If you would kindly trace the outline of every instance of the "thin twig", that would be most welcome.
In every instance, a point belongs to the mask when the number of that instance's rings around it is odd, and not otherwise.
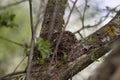
[[[0,35],[0,39],[3,40],[7,41],[8,42],[12,43],[21,47],[27,47],[25,45],[11,40],[5,38],[1,36]]]
[[[26,71],[19,71],[17,72],[11,73],[4,76],[0,77],[0,80],[4,80],[5,79],[6,80],[7,77],[9,77],[22,74],[26,73]]]
[[[71,10],[71,8],[69,4],[68,5],[69,10]]]
[[[26,1],[28,0],[21,0],[21,1],[9,4],[5,6],[0,6],[0,10],[3,10],[10,7],[17,5]]]
[[[82,21],[82,17],[83,17],[81,12],[78,8],[82,7],[84,5],[82,4],[79,6],[75,6],[74,9],[80,14],[80,18]],[[70,2],[74,3],[74,1],[70,0]],[[69,7],[70,9],[70,6]]]
[[[50,63],[50,67],[52,63],[54,59],[54,58],[57,54],[57,51],[62,37],[66,27],[67,27],[67,25],[70,19],[72,13],[76,4],[78,0],[76,0],[74,3],[72,8],[68,16],[68,18],[64,26],[63,25],[63,29],[61,33],[60,32],[60,36],[57,42],[55,49],[53,53],[52,59]]]
[[[45,5],[45,2],[41,2],[42,0],[40,2],[38,11],[36,17],[36,22],[34,26],[35,28],[35,32],[37,29],[37,28],[43,17],[43,14],[41,17],[40,15],[44,13],[44,10],[41,11],[42,6]]]
[[[32,11],[32,2],[33,1],[29,0],[29,5],[30,13],[30,17],[31,31],[31,36],[32,34],[31,39],[30,48],[30,52],[28,56],[28,63],[27,67],[26,80],[30,80],[31,75],[30,77],[30,75],[32,62],[33,55],[34,51],[35,41],[35,33],[33,23],[33,19],[32,14],[33,16]]]
[[[83,14],[82,21],[81,19],[82,23],[82,27],[84,28],[85,26],[84,25],[85,17],[85,13],[87,8],[87,4],[88,2],[89,1],[85,0],[85,4]]]
[[[109,11],[106,15],[101,17],[98,23],[93,25],[92,26],[88,25],[83,28],[83,27],[78,30],[74,32],[74,34],[78,33],[82,30],[87,28],[91,28],[95,27],[99,25],[107,19],[111,12],[113,12],[113,10],[114,10],[118,7],[120,6],[119,4],[118,6],[117,6],[110,10]]]
[[[16,67],[13,72],[14,74],[18,68],[22,63],[25,59],[26,57],[25,55],[23,58]]]

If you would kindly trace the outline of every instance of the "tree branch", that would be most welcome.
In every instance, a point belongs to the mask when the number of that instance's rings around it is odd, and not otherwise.
[[[23,58],[16,67],[13,72],[13,73],[16,72],[16,71],[21,64],[22,64],[26,57],[25,55]]]
[[[57,55],[58,46],[59,46],[61,40],[66,27],[67,27],[67,25],[70,19],[72,13],[76,4],[78,0],[75,0],[75,1],[71,10],[68,16],[68,18],[64,26],[63,25],[63,29],[61,33],[60,32],[60,36],[57,42],[55,49],[53,53],[52,59],[50,63],[51,65],[54,59],[55,55]]]
[[[0,35],[0,39],[1,39],[14,44],[19,46],[22,47],[26,48],[27,47],[23,44],[10,40],[5,38],[1,36]]]
[[[111,48],[112,49],[110,53],[108,55],[104,60],[102,64],[98,67],[94,74],[91,75],[88,80],[120,80],[120,53],[119,55],[120,49],[120,36],[119,39],[114,42]],[[102,71],[102,75],[101,73]]]
[[[16,75],[25,74],[27,72],[25,71],[19,71],[17,72],[11,73],[4,76],[0,77],[0,80],[6,80],[8,76],[9,77],[16,76]]]
[[[82,20],[82,28],[86,27],[84,25],[85,17],[85,13],[87,8],[87,4],[88,2],[89,1],[85,0],[85,4],[83,14],[81,22]]]
[[[45,63],[42,65],[37,66],[33,66],[32,70],[33,74],[32,77],[33,79],[46,80],[67,80],[71,77],[75,75],[77,73],[82,70],[86,67],[93,62],[95,61],[91,59],[91,55],[94,53],[95,58],[97,59],[107,53],[110,49],[109,46],[113,43],[111,42],[115,42],[118,37],[119,39],[119,36],[117,34],[113,36],[109,35],[109,34],[105,29],[109,27],[110,29],[111,27],[112,29],[113,25],[116,30],[116,24],[113,22],[116,22],[120,16],[120,10],[115,17],[115,18],[112,19],[108,24],[104,26],[100,29],[88,37],[86,38],[89,40],[93,40],[90,42],[86,42],[89,43],[84,45],[90,46],[89,47],[86,52],[85,50],[84,52],[84,48],[81,46],[77,46],[77,48],[74,48],[72,52],[68,54],[74,55],[73,56],[72,55],[73,59],[69,61],[65,64],[60,64],[60,62],[58,67],[54,66],[49,67],[50,69],[50,71],[48,71],[48,64],[50,63]],[[109,37],[109,41],[108,39],[104,40],[107,37]],[[83,44],[84,44],[81,40],[80,44]],[[34,71],[38,71],[39,72],[35,72],[34,74]],[[120,21],[119,19],[118,23]],[[112,26],[109,25],[112,24]],[[119,26],[118,28],[120,28]]]
[[[30,80],[31,78],[30,74],[31,70],[32,60],[34,51],[35,41],[35,33],[33,23],[33,19],[32,14],[33,16],[32,11],[32,0],[29,0],[29,6],[30,12],[30,16],[31,30],[31,35],[32,33],[31,39],[30,48],[30,52],[28,56],[28,64],[27,68],[26,72],[27,70],[26,76],[26,80]]]
[[[101,17],[100,20],[95,25],[91,25],[91,26],[90,25],[85,26],[74,32],[74,34],[79,33],[82,30],[87,28],[92,28],[95,27],[101,24],[102,23],[109,17],[110,14],[111,13],[113,12],[113,10],[116,10],[120,5],[117,5],[116,7],[113,8],[114,8],[108,11],[108,13],[104,16]],[[82,20],[83,21],[83,20]],[[83,23],[83,22],[82,23]]]
[[[0,10],[2,10],[16,5],[23,3],[24,2],[28,0],[21,0],[21,1],[9,4],[5,6],[0,6]]]

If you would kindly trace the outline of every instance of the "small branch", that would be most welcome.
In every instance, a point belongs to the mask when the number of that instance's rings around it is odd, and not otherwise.
[[[57,55],[58,46],[59,46],[63,33],[65,31],[65,27],[66,28],[69,21],[72,13],[76,4],[78,0],[76,0],[74,3],[72,8],[68,16],[68,18],[64,26],[63,25],[63,29],[61,33],[60,32],[60,36],[57,42],[55,49],[53,53],[52,59],[50,63],[50,67],[54,59],[55,55]]]
[[[28,0],[21,0],[21,1],[9,4],[5,6],[0,6],[0,10],[3,10],[10,7],[20,4]]]
[[[43,1],[44,2],[40,1],[39,7],[36,17],[36,22],[34,26],[35,28],[35,32],[37,29],[37,27],[41,21],[43,17],[43,14],[41,17],[40,15],[44,13],[44,12],[45,11],[40,9],[45,5],[45,2]]]
[[[25,59],[26,57],[25,55],[23,58],[16,67],[13,72],[14,74],[18,68],[22,63]]]
[[[12,77],[13,76],[23,74],[27,72],[25,71],[19,71],[17,72],[11,73],[4,76],[0,77],[0,80],[4,80],[5,79],[8,77]]]
[[[26,76],[26,80],[30,80],[31,75],[30,77],[30,75],[32,62],[33,55],[34,51],[35,41],[35,33],[33,23],[33,19],[32,14],[33,16],[32,11],[32,5],[31,0],[29,0],[29,5],[30,9],[29,7],[30,11],[30,16],[31,30],[31,35],[32,33],[31,39],[30,48],[30,52],[28,56],[28,63]]]
[[[85,4],[83,13],[83,17],[81,18],[82,20],[81,19],[82,23],[82,27],[84,28],[85,26],[84,25],[85,17],[85,13],[87,8],[87,4],[88,2],[89,1],[85,0]]]
[[[83,13],[82,15],[77,6],[75,6],[75,10],[80,14],[80,18],[82,23],[82,28],[86,27],[84,26],[85,16],[86,8],[87,10],[87,5],[88,1],[86,0],[85,0],[85,4]],[[73,3],[75,3],[71,0],[69,0]],[[81,6],[83,5],[79,6],[80,7],[83,7]]]
[[[112,9],[104,16],[102,16],[97,24],[91,26],[89,25],[85,26],[74,32],[74,34],[78,33],[82,30],[87,28],[91,28],[95,27],[99,25],[107,19],[112,11],[116,9],[116,8],[120,6],[119,4],[118,6],[117,6]]]
[[[11,40],[5,38],[1,36],[0,35],[0,39],[3,40],[7,41],[8,42],[12,43],[21,47],[27,47],[25,45]]]

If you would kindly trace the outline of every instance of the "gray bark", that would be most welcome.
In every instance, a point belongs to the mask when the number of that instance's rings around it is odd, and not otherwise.
[[[102,56],[111,49],[108,47],[119,37],[118,34],[114,33],[116,34],[113,36],[110,35],[105,29],[109,27],[110,28],[114,27],[116,29],[120,28],[117,26],[115,26],[119,24],[115,22],[117,21],[119,16],[120,18],[120,13],[119,11],[115,18],[108,23],[108,24],[104,26],[93,34],[88,37],[87,36],[88,41],[87,43],[86,45],[89,46],[89,49],[85,50],[85,48],[80,45],[76,45],[76,47],[72,49],[68,56],[69,57],[66,63],[64,64],[60,61],[59,60],[57,65],[49,66],[49,64],[51,63],[47,62],[42,65],[33,65],[32,70],[32,76],[33,80],[67,80],[71,77],[73,76],[93,62],[95,61],[91,59],[91,54],[92,56],[94,52],[94,56],[96,60],[97,59]],[[51,32],[52,31],[49,31],[49,26],[51,22],[50,22],[52,18],[51,16],[54,12],[53,11],[54,6],[50,6],[52,7],[47,7],[45,16],[43,24],[42,29],[40,36],[44,38],[46,40],[48,40],[48,37]],[[62,29],[62,25],[59,24],[63,24],[63,16],[65,8],[58,5],[58,10],[57,15],[55,20],[57,21],[54,25],[53,30],[52,32],[57,31],[61,31]],[[83,44],[83,42],[81,40],[79,44]],[[61,21],[58,21],[59,19]],[[91,41],[89,41],[89,40],[93,40]],[[110,39],[105,39],[108,38]],[[60,16],[59,14],[60,12]],[[116,22],[119,22],[120,20],[119,21]]]

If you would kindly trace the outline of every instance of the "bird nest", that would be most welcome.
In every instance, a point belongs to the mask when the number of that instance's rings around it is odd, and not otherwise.
[[[77,41],[76,37],[75,36],[72,32],[68,31],[64,31],[61,39],[60,42],[57,52],[58,55],[63,55],[65,52],[65,54],[69,54],[73,47],[76,45]],[[60,36],[60,32],[57,32],[53,33],[53,34],[51,38],[51,41],[50,41],[52,45],[52,48],[51,48],[53,52],[55,48],[58,40]]]
[[[62,37],[60,41],[60,43],[58,47],[57,54],[57,59],[61,60],[64,55],[68,55],[66,56],[70,55],[71,50],[73,49],[78,41],[76,38],[76,37],[72,32],[68,31],[64,31]],[[51,56],[52,56],[55,49],[57,43],[60,36],[61,32],[54,32],[51,37],[50,44],[51,42],[51,51],[52,51],[50,55]],[[40,53],[41,52],[36,49],[38,48],[35,48],[34,54],[33,57],[34,62],[36,59],[41,57]],[[47,61],[49,60],[51,59],[47,59]]]

